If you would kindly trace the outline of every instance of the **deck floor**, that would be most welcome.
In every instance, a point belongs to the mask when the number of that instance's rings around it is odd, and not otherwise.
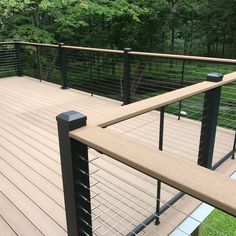
[[[75,110],[83,113],[90,117],[109,109],[113,109],[121,105],[120,102],[71,89],[61,91],[60,86],[27,77],[11,77],[0,79],[0,207],[0,235],[20,235],[24,236],[41,235],[55,236],[67,235],[59,151],[57,134],[56,115],[69,110]],[[99,219],[94,222],[94,228],[98,227],[94,235],[125,235],[155,210],[156,181],[90,149],[90,159],[96,158],[91,169],[101,169],[93,178],[100,183],[92,191],[101,193],[98,199],[93,200],[92,204],[102,206],[94,211],[94,215],[102,215]],[[166,115],[165,123],[164,150],[179,158],[185,159],[196,162],[200,130],[200,122],[185,119],[177,120],[174,116]],[[123,135],[133,138],[154,148],[158,148],[159,112],[154,111],[115,125],[109,128]],[[159,226],[151,225],[139,235],[167,235],[200,203],[187,195],[176,204],[177,214],[172,208],[164,214]],[[214,159],[214,163],[232,149],[234,132],[218,127]],[[165,202],[175,195],[178,191],[163,184],[162,189],[161,201]],[[228,175],[236,170],[235,161],[229,160],[219,170],[223,173]]]

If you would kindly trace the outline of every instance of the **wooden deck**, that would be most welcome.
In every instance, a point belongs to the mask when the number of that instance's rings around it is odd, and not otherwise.
[[[89,94],[71,89],[62,91],[59,86],[27,77],[12,77],[0,79],[0,191],[0,235],[20,235],[24,236],[41,235],[55,236],[67,235],[60,162],[56,122],[55,117],[60,113],[70,110],[74,110],[84,113],[89,117],[120,106],[120,102],[98,96],[93,96]],[[92,191],[101,193],[100,197],[92,201],[93,205],[102,204],[94,213],[102,217],[94,222],[94,227],[100,226],[94,235],[105,235],[109,236],[116,235],[115,229],[119,230],[121,235],[125,235],[155,210],[156,181],[90,149],[90,158],[99,157],[93,162],[91,170],[101,169],[93,178],[100,183]],[[197,158],[200,129],[200,122],[185,119],[177,120],[174,116],[166,115],[165,126],[164,151],[170,153],[178,158],[182,158],[196,162]],[[154,148],[158,148],[159,112],[154,111],[109,127],[111,129]],[[176,204],[175,209],[170,209],[163,215],[159,226],[152,224],[139,235],[167,235],[200,203],[190,197],[186,196]],[[232,150],[234,132],[218,127],[217,134],[217,139],[214,156],[214,163]],[[236,171],[236,161],[229,160],[218,170],[227,175]],[[162,202],[169,200],[178,191],[164,184],[161,198]],[[123,195],[124,201],[120,200]]]

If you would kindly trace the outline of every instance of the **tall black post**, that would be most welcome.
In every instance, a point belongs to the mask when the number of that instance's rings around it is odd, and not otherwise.
[[[42,79],[41,74],[41,68],[40,57],[40,53],[39,46],[36,46],[36,54],[37,64],[38,74],[38,78],[40,81],[40,83]]]
[[[185,60],[183,60],[182,69],[181,82],[180,86],[181,84],[181,88],[182,88],[184,84],[184,80],[185,66],[185,62],[186,64]],[[179,109],[178,116],[178,120],[180,120],[181,116],[182,104],[182,100],[180,100],[179,103]]]
[[[21,47],[20,43],[15,42],[17,43],[13,44],[15,45],[16,55],[17,64],[16,71],[18,76],[23,76],[22,60],[21,59]]]
[[[58,128],[60,151],[63,182],[64,194],[65,205],[66,213],[68,236],[75,236],[92,235],[91,202],[90,193],[89,170],[88,154],[88,150],[87,146],[69,137],[69,132],[78,128],[82,127],[86,125],[86,116],[80,113],[74,111],[70,111],[61,114],[57,116],[57,120]]]
[[[198,160],[198,164],[202,166],[210,169],[212,168],[213,154],[214,150],[215,138],[217,126],[217,122],[220,102],[221,91],[221,87],[217,87],[217,88],[205,92],[204,104],[204,108],[202,118],[201,132],[199,148]],[[222,81],[223,77],[223,75],[218,73],[212,73],[207,75],[207,81],[216,82]]]
[[[65,43],[59,43],[59,49],[58,47],[59,53],[59,60],[61,75],[61,89],[68,89],[67,72],[66,66],[65,53],[65,49],[63,48],[64,44]]]
[[[90,76],[91,90],[91,95],[92,97],[94,93],[94,89],[93,86],[94,86],[93,79],[93,69],[92,65],[93,61],[92,57],[92,53],[90,50],[89,55],[89,62],[90,72]]]
[[[163,149],[163,145],[164,129],[164,121],[165,107],[161,107],[160,112],[160,118],[159,133],[159,150],[162,151]]]
[[[126,105],[130,103],[131,101],[131,77],[130,79],[131,73],[131,64],[129,52],[132,50],[129,48],[125,48],[124,51],[124,67],[123,84],[123,105]]]
[[[163,149],[163,144],[164,128],[164,121],[165,107],[161,107],[160,112],[160,117],[159,134],[159,150],[162,151]],[[156,210],[156,218],[155,223],[156,225],[160,224],[160,220],[159,218],[160,212],[160,208],[161,192],[161,182],[159,179],[157,182],[157,193]]]

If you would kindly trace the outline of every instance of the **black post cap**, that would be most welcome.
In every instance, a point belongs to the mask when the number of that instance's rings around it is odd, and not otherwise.
[[[83,114],[72,110],[72,111],[65,112],[58,115],[56,118],[57,121],[62,123],[64,124],[68,124],[70,128],[69,129],[71,130],[79,128],[86,125],[86,123],[87,117]]]
[[[218,82],[222,81],[223,77],[223,75],[219,73],[214,72],[207,75],[207,81],[214,82]]]

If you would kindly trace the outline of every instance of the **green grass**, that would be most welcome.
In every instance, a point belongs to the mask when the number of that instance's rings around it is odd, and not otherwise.
[[[223,235],[228,236],[236,236],[236,217],[231,216],[218,210],[214,210],[207,218],[203,223],[200,228],[200,234],[199,236],[219,236]]]

